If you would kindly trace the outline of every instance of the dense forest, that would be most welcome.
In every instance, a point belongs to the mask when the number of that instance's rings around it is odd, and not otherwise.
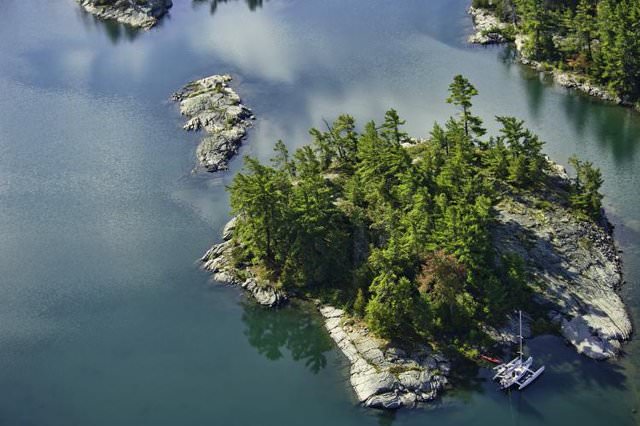
[[[474,6],[494,9],[501,19],[515,24],[518,32],[526,36],[524,52],[529,58],[561,68],[581,73],[628,101],[637,102],[640,98],[640,0],[473,0]]]
[[[368,122],[360,132],[351,116],[342,115],[324,131],[311,129],[312,143],[291,154],[280,140],[270,166],[246,157],[244,170],[236,176],[229,188],[233,213],[239,216],[234,238],[237,243],[233,258],[238,267],[250,267],[256,275],[291,292],[312,295],[347,308],[380,336],[405,339],[442,338],[464,342],[476,340],[477,323],[501,321],[508,310],[529,305],[530,297],[523,260],[515,255],[498,256],[492,246],[490,228],[494,215],[493,207],[505,193],[530,192],[544,189],[550,176],[548,161],[542,152],[543,142],[514,117],[497,117],[500,127],[498,135],[487,137],[481,118],[473,114],[472,99],[478,92],[463,76],[455,76],[447,101],[460,111],[443,125],[435,124],[427,139],[412,139],[402,130],[403,122],[394,109],[387,112],[383,124]],[[578,175],[572,181],[569,201],[578,215],[596,220],[600,214],[600,172],[589,163],[572,159]]]

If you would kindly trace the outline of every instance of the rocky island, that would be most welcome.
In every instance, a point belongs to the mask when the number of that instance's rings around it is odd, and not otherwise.
[[[556,83],[566,88],[575,89],[592,96],[621,105],[633,107],[640,112],[640,68],[635,60],[640,54],[636,41],[640,36],[633,17],[640,13],[640,3],[636,0],[591,2],[584,0],[577,2],[559,1],[551,5],[528,0],[474,0],[468,11],[473,20],[474,32],[468,39],[471,44],[489,44],[512,43],[520,62],[537,70],[551,75]]]
[[[200,260],[216,281],[242,286],[259,303],[269,307],[282,306],[291,296],[315,302],[331,337],[350,362],[350,383],[363,406],[387,409],[414,407],[433,401],[446,386],[458,359],[477,360],[480,353],[499,352],[513,341],[512,311],[525,309],[532,331],[561,333],[583,355],[597,359],[616,357],[633,329],[618,290],[622,284],[620,261],[601,203],[601,174],[592,164],[573,158],[574,178],[542,154],[543,142],[514,117],[496,117],[502,129],[487,140],[481,119],[473,114],[471,100],[478,92],[463,76],[455,77],[448,100],[461,111],[442,127],[436,123],[427,139],[411,138],[400,129],[404,122],[390,109],[381,127],[369,122],[359,133],[351,116],[340,116],[326,132],[311,129],[313,144],[298,149],[292,156],[280,141],[270,167],[247,157],[245,168],[229,187],[234,218],[224,228],[222,242],[213,246]]]
[[[179,102],[180,113],[189,119],[183,129],[190,131],[204,130],[207,134],[202,140],[196,151],[198,163],[210,173],[227,169],[229,160],[236,154],[244,137],[254,117],[249,109],[242,104],[238,95],[228,84],[232,79],[230,75],[214,75],[190,83],[181,90],[173,95],[172,100]]]
[[[168,12],[172,5],[172,0],[76,0],[84,10],[102,19],[112,20],[138,28],[149,29],[157,24],[158,20]]]

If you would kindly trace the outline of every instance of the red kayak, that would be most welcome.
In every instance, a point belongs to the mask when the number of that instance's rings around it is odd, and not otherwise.
[[[481,358],[486,361],[496,364],[502,364],[503,362],[503,361],[497,358],[493,358],[485,355],[480,355],[480,359]]]

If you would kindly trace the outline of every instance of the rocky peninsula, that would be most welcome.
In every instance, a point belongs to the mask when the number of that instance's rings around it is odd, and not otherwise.
[[[172,0],[76,0],[84,10],[102,19],[112,20],[138,28],[149,29],[157,24],[158,20],[168,12],[172,5]]]
[[[554,68],[527,57],[524,51],[525,35],[517,33],[514,25],[500,20],[493,11],[482,8],[471,7],[467,10],[473,21],[474,31],[468,38],[468,43],[484,45],[511,43],[516,49],[518,61],[523,64],[529,66],[539,72],[550,75],[557,84],[568,89],[574,89],[597,98],[620,105],[634,107],[633,103],[626,101],[621,97],[594,83],[586,76],[578,73]]]
[[[204,130],[207,134],[202,140],[197,148],[196,153],[198,163],[208,171],[213,172],[226,170],[231,159],[237,152],[248,128],[252,125],[251,120],[255,118],[249,109],[242,104],[239,95],[227,84],[233,79],[228,75],[215,75],[188,83],[184,88],[172,96],[173,100],[179,102],[180,113],[188,118],[184,129],[190,131]]]
[[[623,282],[620,259],[611,232],[611,228],[604,217],[600,224],[577,219],[570,211],[564,200],[569,189],[569,179],[562,167],[554,165],[556,173],[550,176],[552,190],[534,195],[512,195],[503,199],[496,207],[496,224],[492,230],[495,248],[501,253],[516,253],[524,259],[534,279],[531,285],[535,292],[534,299],[549,310],[549,319],[559,327],[563,336],[582,354],[595,359],[605,359],[617,356],[621,349],[621,343],[631,337],[632,325],[624,304],[618,292]]]

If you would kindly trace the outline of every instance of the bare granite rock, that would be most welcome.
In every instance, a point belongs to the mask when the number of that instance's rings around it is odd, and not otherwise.
[[[481,8],[469,7],[468,12],[472,17],[475,32],[468,37],[468,42],[474,44],[480,44],[484,45],[491,44],[497,44],[504,43],[508,41],[501,32],[510,25],[499,20],[492,12]]]
[[[558,203],[540,203],[529,197],[508,197],[497,206],[497,224],[492,231],[495,245],[499,253],[517,253],[525,260],[534,277],[533,287],[537,301],[551,309],[554,314],[552,319],[561,326],[562,333],[578,352],[595,359],[604,359],[616,356],[621,348],[621,342],[630,338],[632,325],[622,300],[617,291],[622,283],[621,265],[613,239],[603,225],[577,219],[568,209]],[[559,186],[568,183],[563,178],[555,176]]]
[[[181,90],[173,95],[172,100],[180,102],[180,113],[189,118],[183,128],[190,131],[204,130],[207,134],[202,140],[196,151],[196,155],[199,162],[209,173],[227,169],[229,160],[237,153],[242,140],[251,124],[252,115],[250,110],[242,104],[238,95],[228,84],[232,79],[229,75],[214,75],[190,83]]]
[[[360,403],[367,407],[387,409],[412,408],[422,403],[434,400],[447,382],[446,377],[450,370],[450,364],[444,357],[432,353],[431,349],[425,346],[409,354],[400,349],[392,347],[387,342],[372,335],[367,329],[356,323],[343,311],[329,306],[322,306],[318,308],[325,319],[325,325],[334,341],[350,362],[350,382]]]
[[[124,24],[139,28],[148,29],[154,26],[162,16],[164,16],[172,6],[172,0],[76,0],[84,10],[102,19],[114,20]]]

